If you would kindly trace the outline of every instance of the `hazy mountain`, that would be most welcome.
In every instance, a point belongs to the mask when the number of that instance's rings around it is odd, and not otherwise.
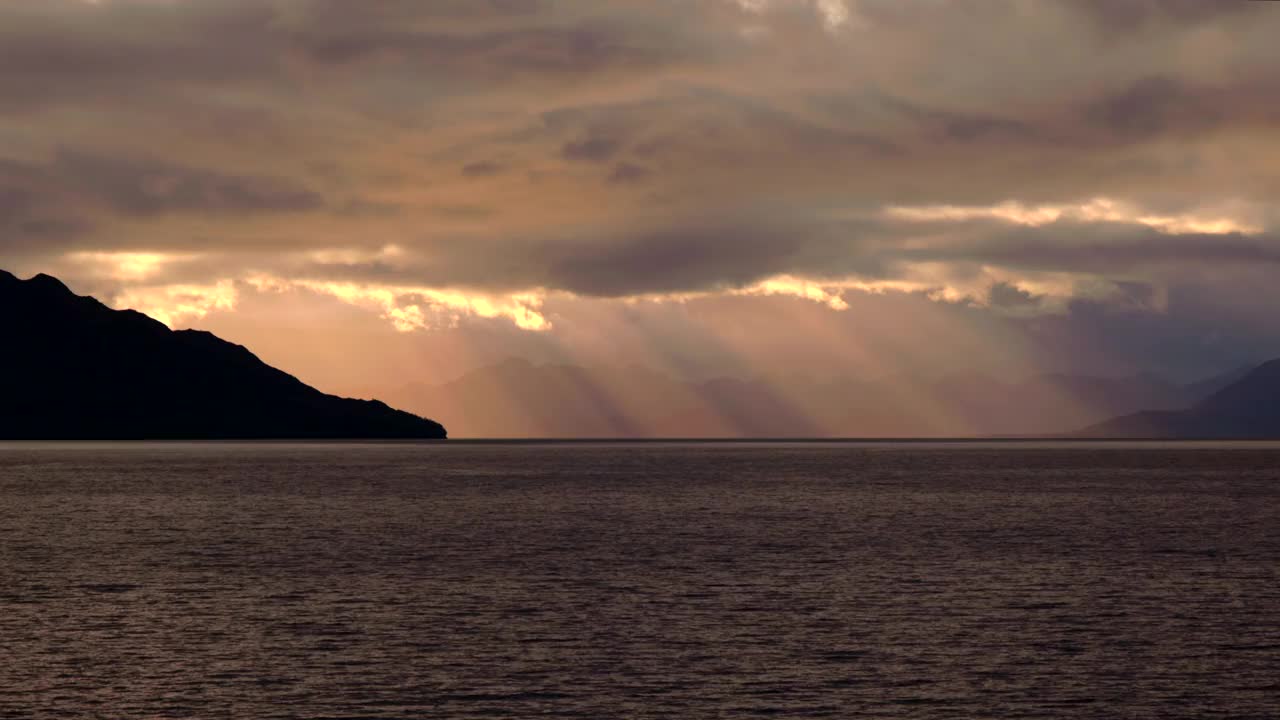
[[[0,439],[145,439],[256,438],[445,438],[445,429],[437,423],[389,407],[377,401],[352,400],[327,395],[266,364],[244,348],[200,331],[175,331],[137,312],[112,310],[93,298],[76,296],[56,279],[42,274],[24,282],[0,270]]]
[[[1121,416],[1087,428],[1077,434],[1088,437],[1135,438],[1280,438],[1280,359],[1265,363],[1186,410],[1169,412],[1147,411]]]
[[[1138,409],[1175,409],[1187,407],[1200,398],[1193,389],[1176,385],[1154,375],[1146,374],[1116,378],[1061,374],[1042,374],[1021,381],[1002,383],[986,378],[968,380],[964,382],[944,381],[933,386],[934,400],[962,420],[962,424],[977,429],[977,434],[999,435],[1051,434]]]
[[[453,381],[436,386],[418,385],[406,388],[396,397],[408,408],[431,412],[447,423],[457,437],[917,437],[1056,434],[1139,409],[1184,409],[1220,387],[1220,378],[1184,387],[1151,375],[1114,378],[1047,374],[1015,382],[1000,381],[981,374],[955,375],[932,381],[904,377],[815,379],[799,376],[715,379],[698,382],[683,381],[643,367],[586,367],[558,364],[541,365],[514,359],[476,369]]]
[[[1194,397],[1194,401],[1198,402],[1239,381],[1259,367],[1255,365],[1246,365],[1230,371],[1184,386],[1188,395]]]

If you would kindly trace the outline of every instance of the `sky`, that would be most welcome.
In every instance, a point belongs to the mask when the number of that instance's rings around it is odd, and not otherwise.
[[[507,357],[587,364],[639,364],[690,379],[786,372],[869,377],[981,372],[1007,377],[1041,372],[1160,373],[1183,381],[1280,355],[1280,241],[1280,5],[1206,0],[282,0],[0,0],[0,267],[23,276],[46,271],[116,307],[143,310],[173,327],[210,329],[328,391],[392,397],[405,384],[444,381]]]

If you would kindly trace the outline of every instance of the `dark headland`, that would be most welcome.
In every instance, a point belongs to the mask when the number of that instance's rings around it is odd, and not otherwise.
[[[112,310],[95,299],[76,295],[57,279],[43,274],[24,281],[0,270],[0,439],[41,439],[444,439],[447,433],[441,424],[373,401],[342,398],[326,394],[261,361],[247,349],[198,330],[175,331],[138,312]]]

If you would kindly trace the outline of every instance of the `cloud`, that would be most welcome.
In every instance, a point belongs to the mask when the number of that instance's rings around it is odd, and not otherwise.
[[[627,162],[623,162],[615,166],[610,173],[608,178],[609,182],[617,184],[626,184],[639,182],[645,179],[651,173],[646,167],[636,164]]]
[[[462,167],[461,171],[463,175],[473,177],[485,177],[500,174],[504,169],[501,164],[493,161],[477,161],[466,165]]]
[[[67,150],[58,152],[50,172],[73,190],[103,201],[117,212],[133,215],[150,215],[171,212],[195,212],[215,214],[232,214],[274,212],[301,212],[321,209],[325,203],[319,195],[290,180],[263,175],[228,173],[147,159],[123,159]]]
[[[6,262],[34,270],[60,269],[86,285],[150,307],[228,308],[220,283],[269,277],[302,296],[321,295],[365,308],[404,329],[499,323],[530,329],[564,328],[548,305],[581,303],[807,301],[827,313],[856,308],[858,297],[896,294],[1013,321],[1052,323],[1103,306],[1134,315],[1178,312],[1179,288],[1207,288],[1231,296],[1230,281],[1277,259],[1280,86],[1280,16],[1257,4],[1162,1],[938,3],[924,0],[674,0],[381,2],[213,0],[0,2],[0,244]]]
[[[889,206],[883,211],[890,218],[916,222],[962,222],[976,220],[994,220],[1016,225],[1037,227],[1057,223],[1109,223],[1144,227],[1171,234],[1192,233],[1217,234],[1257,234],[1263,231],[1262,227],[1247,220],[1223,214],[1210,214],[1204,211],[1188,211],[1172,214],[1149,212],[1132,204],[1098,196],[1081,203],[1029,205],[1015,201],[1007,201],[987,206],[964,206],[948,205],[926,206]]]
[[[124,283],[131,283],[150,280],[163,271],[165,266],[180,262],[189,262],[200,259],[198,255],[174,255],[155,253],[110,252],[79,252],[70,254],[65,258],[73,264],[85,266],[89,273],[97,274]]]
[[[1121,3],[1110,0],[1065,0],[1062,4],[1072,10],[1082,12],[1095,22],[1100,30],[1130,32],[1143,29],[1150,24],[1163,21],[1185,24],[1194,24],[1211,20],[1218,16],[1234,14],[1243,14],[1249,11],[1248,3],[1224,2],[1203,2],[1199,0],[1127,0]]]
[[[173,327],[201,320],[214,311],[230,311],[235,309],[238,295],[235,284],[229,280],[221,280],[211,284],[195,285],[182,285],[136,286],[123,291],[110,298],[110,303],[115,307],[137,310]]]
[[[437,327],[456,325],[461,317],[507,318],[521,329],[533,331],[548,330],[552,324],[538,311],[543,301],[539,295],[528,293],[500,296],[427,288],[404,287],[375,284],[280,278],[267,275],[255,275],[246,281],[260,291],[283,292],[299,289],[334,297],[349,304],[374,308],[401,333]]]
[[[1007,282],[998,282],[990,286],[988,300],[991,306],[1016,310],[1020,309],[1035,308],[1038,304],[1038,298],[1034,293]]]
[[[1097,99],[1086,108],[1085,114],[1088,119],[1120,135],[1139,138],[1165,134],[1173,130],[1193,131],[1212,127],[1223,120],[1222,112],[1217,105],[1221,98],[1216,98],[1212,92],[1198,92],[1167,76],[1149,76],[1137,80],[1120,90]]]
[[[614,139],[603,137],[592,137],[573,142],[566,143],[562,149],[562,155],[568,160],[598,162],[605,161],[617,154],[620,148],[620,143]]]
[[[782,8],[799,5],[811,6],[826,28],[832,31],[837,30],[849,22],[851,15],[847,0],[783,0],[729,0],[747,12],[759,14]]]
[[[22,163],[0,161],[0,248],[13,253],[35,254],[60,251],[72,245],[76,237],[88,231],[90,223],[78,212],[60,205],[54,196],[44,191],[44,182],[32,168]]]

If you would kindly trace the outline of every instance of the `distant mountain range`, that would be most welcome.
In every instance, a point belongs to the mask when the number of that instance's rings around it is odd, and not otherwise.
[[[1250,371],[1237,381],[1223,387],[1187,409],[1175,411],[1143,411],[1114,418],[1087,428],[1076,434],[1082,437],[1119,438],[1221,439],[1280,438],[1280,360],[1272,360]]]
[[[112,310],[93,298],[77,296],[53,276],[39,275],[24,281],[0,270],[0,439],[137,439],[392,438],[443,439],[447,434],[440,424],[375,402],[329,396],[266,364],[244,348],[200,331],[175,331],[137,312]]]
[[[802,377],[727,378],[689,383],[643,367],[593,367],[535,363],[514,359],[477,369],[447,384],[408,386],[396,395],[405,406],[443,418],[458,437],[927,437],[1056,435],[1139,410],[1175,410],[1187,408],[1243,377],[1246,368],[1193,384],[1179,386],[1152,375],[1112,378],[1066,375],[1043,375],[1017,382],[1002,382],[984,375],[956,375],[927,383],[905,378],[815,381]]]

